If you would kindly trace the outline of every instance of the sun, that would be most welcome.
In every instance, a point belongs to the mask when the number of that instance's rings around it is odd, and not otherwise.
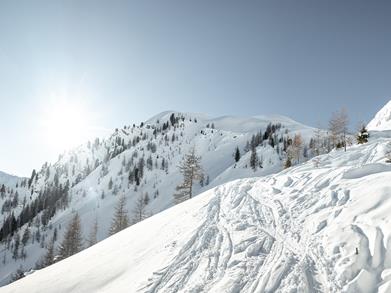
[[[65,150],[83,143],[88,136],[88,126],[90,119],[89,112],[83,107],[81,103],[65,101],[57,101],[47,106],[44,112],[43,119],[44,123],[45,135],[48,143],[57,149],[61,149]]]

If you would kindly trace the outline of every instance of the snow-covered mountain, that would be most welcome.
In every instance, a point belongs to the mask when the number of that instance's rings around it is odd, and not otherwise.
[[[369,123],[367,126],[368,130],[373,131],[378,131],[391,130],[391,99],[375,116]]]
[[[385,155],[391,148],[389,139],[378,136],[366,144],[349,147],[347,151],[336,150],[275,174],[263,177],[237,180],[216,187],[192,199],[149,218],[115,235],[80,253],[28,276],[0,290],[5,293],[29,291],[43,293],[64,292],[235,292],[391,292],[391,165],[385,162]]]
[[[15,197],[19,202],[19,200],[23,201],[25,197],[29,197],[29,191],[26,186],[27,182],[27,178],[23,178],[8,174],[4,172],[0,171],[0,205],[2,214],[4,214],[5,210],[11,210],[11,204],[10,199],[15,201]]]
[[[13,212],[18,214],[21,210],[21,204],[26,203],[30,197],[30,193],[27,185],[28,179],[15,176],[16,175],[11,175],[4,172],[0,171],[0,210],[2,215],[6,215]]]
[[[16,186],[16,184],[17,184],[23,180],[25,178],[16,177],[18,176],[8,174],[4,172],[0,171],[0,185],[4,184],[5,186],[10,187]]]
[[[219,185],[235,179],[267,175],[281,171],[286,157],[285,151],[288,143],[297,133],[301,133],[305,145],[299,161],[307,160],[312,156],[309,143],[314,134],[315,129],[301,124],[283,116],[233,117],[229,116],[213,118],[203,114],[181,113],[169,111],[159,114],[138,126],[134,125],[116,129],[112,135],[106,139],[93,141],[60,155],[58,161],[53,164],[46,163],[29,178],[24,180],[24,197],[15,201],[13,194],[3,199],[13,203],[12,208],[4,211],[2,225],[0,229],[0,255],[2,263],[0,267],[0,285],[5,285],[13,278],[16,271],[28,271],[35,268],[43,256],[50,241],[54,239],[56,248],[61,243],[65,228],[76,211],[80,215],[84,237],[87,238],[96,220],[98,224],[97,237],[99,241],[107,238],[110,225],[118,199],[123,194],[127,200],[127,209],[132,219],[137,200],[142,197],[147,202],[145,214],[154,215],[174,205],[173,195],[182,178],[177,166],[184,156],[193,146],[202,158],[202,165],[205,176],[203,181],[195,185],[194,192],[197,194]],[[255,169],[250,167],[250,145],[254,145],[259,161]],[[241,156],[239,161],[235,162],[233,155],[237,146],[240,150]],[[136,167],[139,175],[135,178]]]

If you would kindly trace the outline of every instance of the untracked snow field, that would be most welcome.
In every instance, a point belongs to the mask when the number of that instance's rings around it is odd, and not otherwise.
[[[242,179],[223,184],[192,199],[158,214],[115,235],[80,253],[0,289],[0,293],[17,292],[42,293],[57,292],[273,292],[391,292],[391,165],[385,163],[384,154],[389,150],[388,139],[379,137],[364,145],[350,147],[347,152],[335,151],[274,175],[258,178]]]

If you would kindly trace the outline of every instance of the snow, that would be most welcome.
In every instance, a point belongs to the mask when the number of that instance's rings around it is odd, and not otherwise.
[[[0,184],[4,184],[5,186],[12,187],[16,187],[14,186],[24,178],[22,178],[12,175],[8,174],[4,172],[0,171]]]
[[[390,140],[379,135],[366,144],[348,148],[347,152],[341,150],[317,157],[317,163],[311,160],[278,173],[261,177],[235,180],[217,186],[181,204],[168,209],[133,226],[65,260],[33,273],[18,281],[0,289],[0,293],[21,292],[143,292],[352,292],[391,292],[391,179],[391,168],[383,159]]]
[[[106,239],[119,195],[125,194],[127,201],[127,208],[131,219],[136,201],[140,195],[148,193],[150,201],[145,212],[150,215],[156,214],[174,205],[173,196],[176,187],[183,179],[177,167],[184,154],[195,145],[197,153],[202,156],[202,167],[210,179],[209,185],[201,187],[197,182],[194,190],[196,195],[212,188],[236,179],[258,176],[265,176],[282,171],[283,156],[266,143],[257,148],[258,157],[263,159],[263,168],[259,168],[255,171],[249,167],[250,153],[244,151],[245,143],[261,130],[265,131],[268,124],[272,122],[283,124],[277,135],[292,136],[299,131],[307,143],[314,132],[313,128],[303,125],[284,116],[274,115],[251,117],[241,117],[227,116],[215,118],[200,113],[183,113],[168,111],[159,114],[145,122],[145,126],[120,129],[104,140],[96,147],[85,144],[66,152],[60,156],[58,161],[38,169],[39,179],[33,182],[33,193],[27,190],[27,203],[34,200],[42,189],[53,184],[55,171],[60,169],[59,184],[65,184],[69,179],[71,187],[69,208],[58,210],[47,226],[39,224],[40,215],[34,219],[33,223],[29,228],[32,234],[39,230],[45,241],[29,241],[25,248],[27,254],[26,259],[12,260],[12,251],[5,248],[6,244],[0,243],[0,262],[5,258],[7,262],[0,264],[0,286],[8,284],[13,273],[21,266],[26,270],[34,269],[36,263],[45,253],[45,246],[52,237],[56,227],[58,234],[58,239],[55,244],[56,248],[60,244],[65,228],[75,212],[80,215],[84,239],[87,238],[95,220],[98,220],[98,241]],[[167,170],[162,170],[158,167],[151,170],[146,169],[143,180],[136,190],[134,185],[129,184],[128,173],[122,163],[124,161],[129,162],[136,150],[139,157],[144,153],[146,159],[149,155],[161,165],[161,157],[165,158],[169,164]],[[116,147],[116,139],[123,139],[126,145],[142,133],[147,134],[157,146],[156,153],[146,150],[149,140],[142,140],[104,163],[107,152],[112,152]],[[154,139],[152,127],[159,126],[168,121],[172,113],[178,116],[183,115],[186,119],[177,129],[170,128],[164,135],[159,134]],[[235,164],[233,156],[236,147],[240,148],[242,159]],[[78,181],[78,175],[85,173],[87,161],[92,172]],[[111,177],[115,187],[109,191],[108,186]],[[170,141],[167,146],[163,140],[166,133]],[[102,176],[103,165],[107,166],[108,173]],[[20,237],[27,228],[27,224],[19,230]],[[21,204],[14,211],[16,217],[22,208]],[[176,135],[177,139],[171,143],[171,135]],[[207,128],[207,124],[214,125],[215,129]],[[92,167],[97,160],[99,163],[96,169]],[[46,169],[50,171],[47,177]],[[156,190],[160,193],[155,196]],[[105,197],[101,197],[103,191]]]
[[[391,130],[391,101],[389,101],[375,116],[367,125],[367,129],[371,131],[378,131]]]
[[[375,163],[373,164],[369,164],[362,166],[349,170],[344,173],[343,178],[348,179],[356,179],[364,177],[368,175],[368,174],[372,174],[384,172],[390,172],[391,170],[391,165],[389,166],[379,163]]]

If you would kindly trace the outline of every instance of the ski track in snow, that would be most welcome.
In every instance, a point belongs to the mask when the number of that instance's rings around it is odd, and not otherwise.
[[[270,193],[251,195],[251,184],[227,191],[220,190],[216,191],[216,197],[211,200],[207,208],[207,219],[195,232],[193,236],[168,266],[153,274],[146,285],[138,291],[151,293],[156,292],[219,292],[219,281],[224,278],[230,278],[231,286],[223,292],[275,292],[280,286],[282,281],[287,277],[301,279],[304,286],[303,291],[308,292],[328,292],[329,277],[323,263],[311,251],[311,241],[309,233],[304,233],[304,237],[300,238],[301,229],[293,217],[290,209],[285,206],[281,200],[271,196],[264,196]],[[292,188],[293,179],[289,177],[282,188]],[[240,234],[246,235],[245,239],[240,238]],[[270,186],[275,185],[275,179]]]
[[[324,168],[320,173],[300,172],[284,176],[269,177],[257,182],[249,178],[247,184],[238,185],[231,189],[218,188],[215,196],[207,205],[207,218],[168,266],[155,273],[139,291],[151,293],[156,292],[286,292],[288,287],[294,292],[341,292],[343,287],[333,269],[333,263],[324,256],[324,249],[317,239],[318,235],[328,224],[329,219],[320,222],[314,231],[304,231],[305,216],[320,213],[333,208],[335,219],[350,200],[350,190],[337,184],[342,177],[341,170],[335,171],[331,168]],[[369,251],[365,254],[373,265],[363,268],[375,273],[374,282],[381,283],[381,274],[385,268],[384,261],[386,253],[386,248],[383,243],[383,232],[378,227],[375,248],[375,252],[371,255]],[[368,154],[360,159],[361,164],[371,164],[377,155],[378,142],[369,148]],[[368,242],[366,235],[357,225],[351,227],[364,241]],[[370,246],[366,243],[359,249],[365,251]],[[226,287],[219,287],[223,279]],[[362,272],[362,267],[356,274]],[[247,236],[242,239],[241,234]]]

